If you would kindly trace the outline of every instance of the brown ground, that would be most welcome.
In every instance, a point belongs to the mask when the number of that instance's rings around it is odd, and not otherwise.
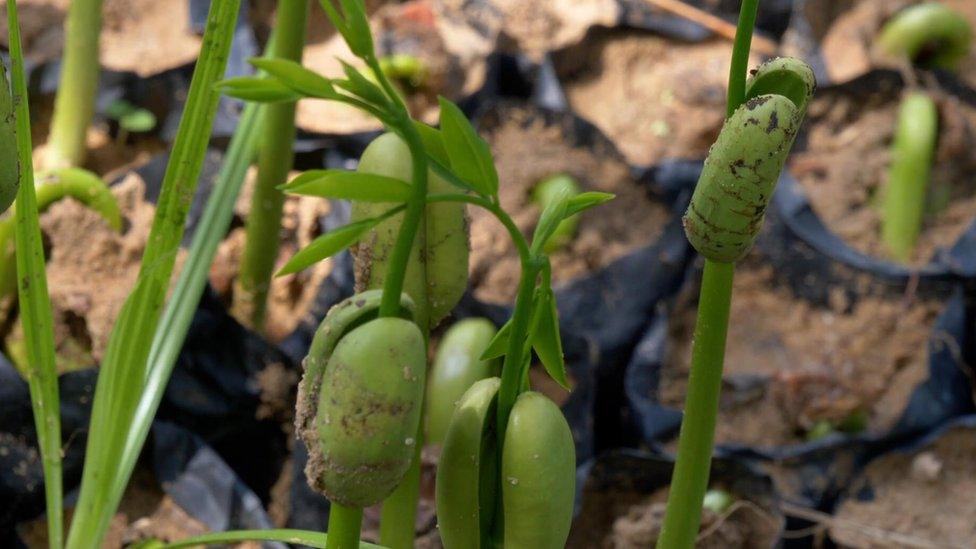
[[[888,255],[880,236],[880,192],[884,187],[890,162],[890,147],[897,119],[900,98],[893,94],[875,94],[865,102],[844,95],[824,92],[811,103],[807,122],[808,144],[804,151],[795,154],[791,163],[791,171],[798,179],[817,213],[829,228],[855,249],[876,257],[884,257]],[[940,133],[935,162],[929,184],[928,211],[911,261],[911,265],[923,265],[932,259],[937,249],[950,247],[972,222],[976,208],[976,184],[970,176],[976,169],[976,109],[935,91],[940,113]]]
[[[645,191],[631,177],[628,167],[613,155],[570,145],[558,125],[549,125],[528,111],[510,107],[499,114],[500,125],[481,132],[492,148],[499,175],[501,204],[524,233],[530,235],[540,213],[530,196],[531,187],[546,177],[562,173],[573,175],[584,189],[614,193],[618,198],[581,214],[578,235],[572,243],[551,255],[554,284],[564,283],[599,268],[655,239],[669,219],[669,213],[664,206],[649,199]],[[509,302],[514,298],[520,275],[520,267],[515,249],[502,225],[484,210],[469,208],[471,219],[471,285],[479,298],[490,302]]]
[[[725,116],[726,89],[732,45],[725,39],[715,39],[699,43],[683,43],[645,32],[602,30],[594,32],[582,43],[557,54],[554,58],[556,69],[572,107],[579,115],[595,124],[614,141],[631,163],[644,165],[655,163],[665,158],[703,158],[718,134]]]
[[[103,68],[119,71],[131,71],[143,77],[190,63],[197,57],[201,40],[189,27],[189,4],[184,0],[105,0],[103,8],[103,27],[101,37],[100,57]],[[64,42],[63,27],[69,0],[22,0],[18,5],[26,57],[33,62],[48,62],[60,57]],[[0,43],[7,47],[7,31],[5,25],[0,32]],[[6,8],[0,8],[1,17],[6,18]]]
[[[716,433],[716,442],[769,446],[800,442],[808,431],[821,420],[836,424],[856,414],[866,414],[868,431],[883,432],[895,424],[916,385],[928,376],[926,350],[929,334],[940,309],[937,303],[898,298],[863,297],[851,305],[842,294],[835,294],[828,308],[820,308],[793,297],[790,291],[773,282],[772,268],[745,263],[736,272],[725,364],[723,396]],[[669,338],[669,349],[661,376],[660,398],[665,405],[682,407],[685,399],[697,291],[685,290],[672,316]]]
[[[404,4],[383,6],[370,18],[379,57],[395,53],[413,54],[425,63],[429,71],[429,82],[423,89],[405,93],[408,105],[414,116],[429,123],[436,123],[438,116],[437,96],[441,95],[456,100],[477,90],[483,85],[485,77],[485,59],[490,51],[490,45],[441,9],[442,5],[422,0],[415,0]],[[298,103],[296,121],[300,128],[318,133],[338,134],[378,130],[382,125],[371,116],[346,105],[330,101],[304,100]],[[362,69],[364,64],[353,56],[339,34],[317,37],[309,41],[304,53],[303,65],[330,78],[345,78],[340,60]]]
[[[899,548],[906,547],[971,548],[976,537],[976,499],[972,496],[976,488],[976,434],[972,429],[958,428],[948,432],[931,445],[912,454],[892,453],[878,459],[868,466],[863,476],[849,492],[855,495],[863,485],[873,490],[873,501],[858,501],[856,497],[845,500],[836,512],[836,521],[830,529],[830,536],[842,546],[861,549]]]
[[[657,541],[664,518],[664,511],[669,489],[665,487],[657,490],[649,496],[635,493],[591,493],[584,500],[584,507],[574,523],[567,545],[567,549],[636,549],[653,547]],[[747,500],[739,499],[726,512],[720,515],[708,510],[703,510],[702,523],[696,547],[700,549],[756,549],[774,547],[779,528],[778,521],[761,507]]]
[[[493,0],[492,5],[501,12],[503,32],[514,41],[517,51],[524,53],[537,60],[547,53],[579,42],[584,36],[588,29],[594,26],[613,26],[620,17],[620,3],[610,0],[555,0],[544,2],[527,2],[523,0]]]
[[[899,64],[898,60],[885,59],[871,50],[874,38],[887,20],[905,6],[922,2],[922,0],[861,0],[841,11],[835,19],[826,23],[821,44],[830,78],[835,81],[851,80],[876,66],[895,66]],[[970,0],[940,0],[943,4],[959,12],[972,26],[976,24],[976,5]],[[976,44],[970,51],[970,55],[960,63],[960,76],[971,84],[976,83]],[[822,0],[810,4],[808,12],[824,11],[828,4],[843,4],[834,0]]]

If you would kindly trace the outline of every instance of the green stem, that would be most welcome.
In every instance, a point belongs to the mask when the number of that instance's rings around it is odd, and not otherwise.
[[[50,298],[47,289],[43,244],[33,182],[32,151],[28,97],[16,0],[7,0],[10,54],[12,62],[13,103],[15,107],[17,150],[21,181],[16,198],[18,205],[14,214],[16,247],[22,252],[16,254],[19,305],[29,367],[28,382],[35,425],[43,464],[49,543],[50,548],[59,549],[63,546],[63,487],[61,453],[61,429],[58,381],[55,360],[55,349]]]
[[[269,290],[280,243],[279,237],[285,196],[278,186],[285,182],[293,164],[294,155],[292,150],[296,132],[294,124],[296,105],[293,101],[267,104],[264,122],[263,141],[259,147],[258,175],[246,224],[246,238],[237,285],[234,295],[234,315],[258,332],[263,330]],[[274,42],[270,47],[275,57],[300,62],[303,50],[308,4],[305,0],[279,0],[278,4],[276,28],[280,29],[273,37]]]
[[[735,111],[745,100],[749,57],[754,25],[756,20],[759,0],[742,0],[736,34],[733,46],[733,50],[730,68],[727,102],[727,116],[731,116]]]
[[[415,527],[415,519],[419,496],[421,471],[420,470],[424,431],[423,427],[424,422],[422,417],[416,440],[415,451],[411,465],[403,480],[393,493],[382,503],[380,526],[380,544],[391,549],[409,549],[414,547]]]
[[[678,459],[674,469],[662,532],[657,545],[658,549],[689,549],[693,547],[699,528],[703,498],[708,486],[711,458],[721,383],[731,298],[734,264],[706,260],[703,275],[684,415],[680,432],[677,455]]]
[[[86,150],[86,134],[93,117],[100,72],[99,57],[99,37],[102,24],[102,0],[74,0],[70,5],[65,26],[65,39],[59,87],[54,106],[51,134],[48,144],[47,168],[78,166],[84,161]]]
[[[522,265],[522,272],[515,303],[507,350],[502,367],[501,383],[498,394],[497,421],[496,431],[498,440],[498,448],[503,447],[505,434],[510,413],[521,388],[522,368],[524,361],[527,335],[532,315],[534,293],[538,276],[545,263],[538,258],[533,258]]]
[[[330,504],[328,535],[326,549],[351,549],[358,548],[360,543],[360,532],[363,512],[361,508],[352,508],[343,506],[334,502]]]

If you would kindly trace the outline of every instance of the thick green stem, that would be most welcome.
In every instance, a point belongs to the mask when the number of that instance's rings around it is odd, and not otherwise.
[[[246,227],[246,242],[234,296],[234,311],[236,317],[258,331],[263,329],[271,279],[278,253],[281,222],[285,195],[277,187],[285,182],[293,164],[293,145],[295,137],[295,102],[282,102],[267,105],[263,129],[264,139],[259,148],[258,174]],[[303,50],[308,4],[305,0],[279,0],[274,42],[270,47],[275,57],[300,62]]]
[[[894,258],[903,262],[909,261],[921,228],[926,201],[926,194],[938,131],[938,114],[935,104],[931,98],[921,93],[912,93],[903,100],[899,114],[898,123],[892,148],[892,159],[887,186],[884,194],[882,224],[882,238]]]
[[[363,512],[361,508],[352,508],[343,506],[333,502],[330,507],[329,518],[328,537],[326,543],[326,549],[357,549],[360,544],[360,532]]]
[[[55,101],[52,124],[45,167],[52,168],[79,166],[84,160],[86,149],[86,137],[88,128],[93,118],[100,71],[99,58],[99,36],[102,23],[102,0],[72,0],[65,25],[65,38],[59,87]]]
[[[419,496],[421,471],[420,470],[420,459],[423,443],[424,430],[423,426],[424,422],[422,417],[416,440],[420,441],[414,446],[416,450],[411,465],[402,482],[393,493],[384,501],[381,509],[380,532],[380,544],[391,549],[409,549],[414,546],[415,528],[415,519]]]
[[[658,549],[689,549],[693,547],[699,528],[702,504],[708,485],[715,427],[718,407],[731,298],[734,264],[706,261],[703,274],[685,408],[679,439],[676,463],[672,479],[664,523],[657,545]]]

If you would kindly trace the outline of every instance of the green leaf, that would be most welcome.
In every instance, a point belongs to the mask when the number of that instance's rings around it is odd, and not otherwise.
[[[479,360],[484,361],[492,360],[504,356],[507,352],[512,320],[510,318],[497,332],[481,355]]]
[[[450,160],[447,153],[442,134],[439,130],[419,121],[414,120],[413,123],[419,133],[425,149],[429,156],[433,158],[442,164],[449,164]]]
[[[298,100],[301,96],[293,90],[275,78],[246,76],[248,77],[236,77],[224,80],[216,84],[218,90],[225,95],[244,100],[264,103],[289,102]]]
[[[494,197],[498,191],[498,177],[488,144],[477,134],[461,110],[453,103],[440,96],[440,125],[447,154],[450,159],[450,166],[459,177],[467,182],[480,194]]]
[[[344,35],[350,49],[354,54],[361,58],[374,55],[374,49],[370,27],[364,5],[361,0],[339,0],[346,17],[346,22],[349,32],[348,36]]]
[[[320,236],[304,248],[299,251],[277,272],[275,276],[281,276],[298,272],[345,249],[354,244],[364,237],[366,233],[384,219],[384,216],[367,219],[344,226]]]
[[[411,185],[399,179],[379,175],[341,170],[309,170],[281,188],[287,193],[292,194],[369,202],[406,202],[410,197]]]
[[[567,210],[566,217],[572,216],[590,208],[607,202],[615,198],[615,194],[599,192],[585,192],[576,195],[569,199],[567,206]]]
[[[530,338],[532,346],[549,375],[565,389],[570,390],[571,388],[567,377],[559,328],[558,313],[555,296],[550,287],[545,286],[538,288]]]
[[[556,230],[559,225],[568,215],[568,205],[571,198],[570,190],[563,188],[557,190],[556,194],[550,197],[549,201],[541,215],[532,240],[532,250],[536,253],[543,249],[546,243]]]
[[[378,106],[384,106],[390,102],[381,88],[363,74],[360,70],[345,62],[340,60],[348,80],[337,80],[335,85],[339,86],[371,104]],[[368,71],[368,68],[364,68],[363,71]]]
[[[257,68],[263,70],[276,79],[286,87],[306,97],[310,97],[332,99],[337,94],[330,80],[308,69],[295,61],[281,58],[251,58],[250,63]]]
[[[326,533],[293,529],[269,529],[265,530],[246,530],[210,533],[170,543],[162,543],[151,539],[146,546],[136,545],[140,549],[159,548],[174,549],[199,546],[220,545],[246,541],[275,541],[318,548],[326,548],[327,538]],[[359,549],[384,549],[380,546],[365,542],[359,542]]]

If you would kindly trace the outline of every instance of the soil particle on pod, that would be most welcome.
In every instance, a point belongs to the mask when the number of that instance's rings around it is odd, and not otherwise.
[[[551,254],[553,281],[556,286],[593,271],[655,240],[671,217],[665,205],[649,198],[647,191],[634,180],[626,163],[611,151],[575,144],[569,129],[558,120],[548,120],[537,111],[510,105],[497,109],[484,119],[480,132],[491,146],[499,176],[501,205],[524,233],[530,234],[541,212],[532,199],[532,188],[547,176],[564,173],[574,177],[585,191],[614,192],[616,199],[581,214],[577,236],[566,246]],[[477,208],[468,208],[471,219],[471,285],[477,298],[490,302],[507,303],[514,299],[521,271],[516,250],[503,226],[489,213]]]
[[[841,292],[833,293],[830,303],[822,307],[795,297],[789,289],[775,280],[772,267],[754,264],[754,254],[741,263],[734,282],[730,324],[723,377],[723,391],[716,431],[716,443],[770,447],[803,442],[808,432],[823,421],[835,426],[866,416],[867,432],[884,433],[896,424],[917,385],[928,377],[927,342],[941,308],[937,302],[911,298],[862,296],[853,301]],[[687,288],[678,299],[669,328],[669,340],[660,382],[660,399],[664,405],[681,409],[685,399],[695,317],[697,289]]]
[[[891,90],[882,90],[866,94],[846,93],[843,86],[820,91],[809,106],[803,150],[794,154],[789,166],[816,213],[828,228],[853,248],[868,255],[884,259],[890,257],[881,239],[881,197],[885,187],[891,158],[890,148],[897,122],[901,94]],[[929,185],[928,204],[922,228],[910,262],[914,267],[928,263],[940,249],[950,248],[976,218],[976,183],[971,176],[976,167],[976,108],[951,96],[933,90],[939,111],[939,137]]]
[[[103,67],[110,70],[133,72],[141,76],[147,76],[194,62],[200,49],[201,39],[190,26],[189,0],[105,0],[103,7],[103,23],[100,38],[100,62]],[[64,43],[64,23],[71,0],[23,0],[17,3],[27,60],[38,63],[53,61],[61,56]],[[7,47],[8,35],[5,25],[0,32],[0,43]],[[0,9],[1,16],[6,18],[6,7]]]
[[[971,497],[976,487],[976,432],[971,428],[959,426],[949,430],[933,442],[913,453],[894,452],[881,457],[868,464],[862,476],[849,488],[849,495],[835,511],[836,521],[830,526],[830,537],[841,546],[862,549],[886,547],[934,547],[957,548],[971,547],[976,535],[976,498]],[[921,478],[913,472],[919,459],[938,461],[941,469],[935,474]],[[915,541],[916,545],[902,544],[905,540]]]
[[[292,333],[313,305],[320,286],[332,270],[332,259],[319,262],[298,273],[272,278],[268,299],[264,332],[267,338],[273,342],[279,341]],[[326,231],[322,221],[331,211],[330,203],[323,198],[287,195],[284,204],[278,256],[275,265],[276,270],[281,267],[296,253]],[[247,174],[247,178],[235,205],[235,218],[230,231],[219,247],[210,271],[210,281],[216,291],[229,306],[233,299],[234,283],[238,274],[246,241],[246,230],[243,224],[249,212],[257,171],[252,167]],[[293,173],[288,178],[292,178],[297,174]]]
[[[641,165],[653,164],[665,158],[704,158],[720,131],[726,112],[726,90],[731,54],[731,43],[723,39],[714,39],[696,43],[678,41],[647,32],[594,28],[583,42],[554,54],[553,61],[571,108],[582,117],[592,122],[611,138],[630,163]],[[752,58],[749,66],[756,66],[759,58]]]

